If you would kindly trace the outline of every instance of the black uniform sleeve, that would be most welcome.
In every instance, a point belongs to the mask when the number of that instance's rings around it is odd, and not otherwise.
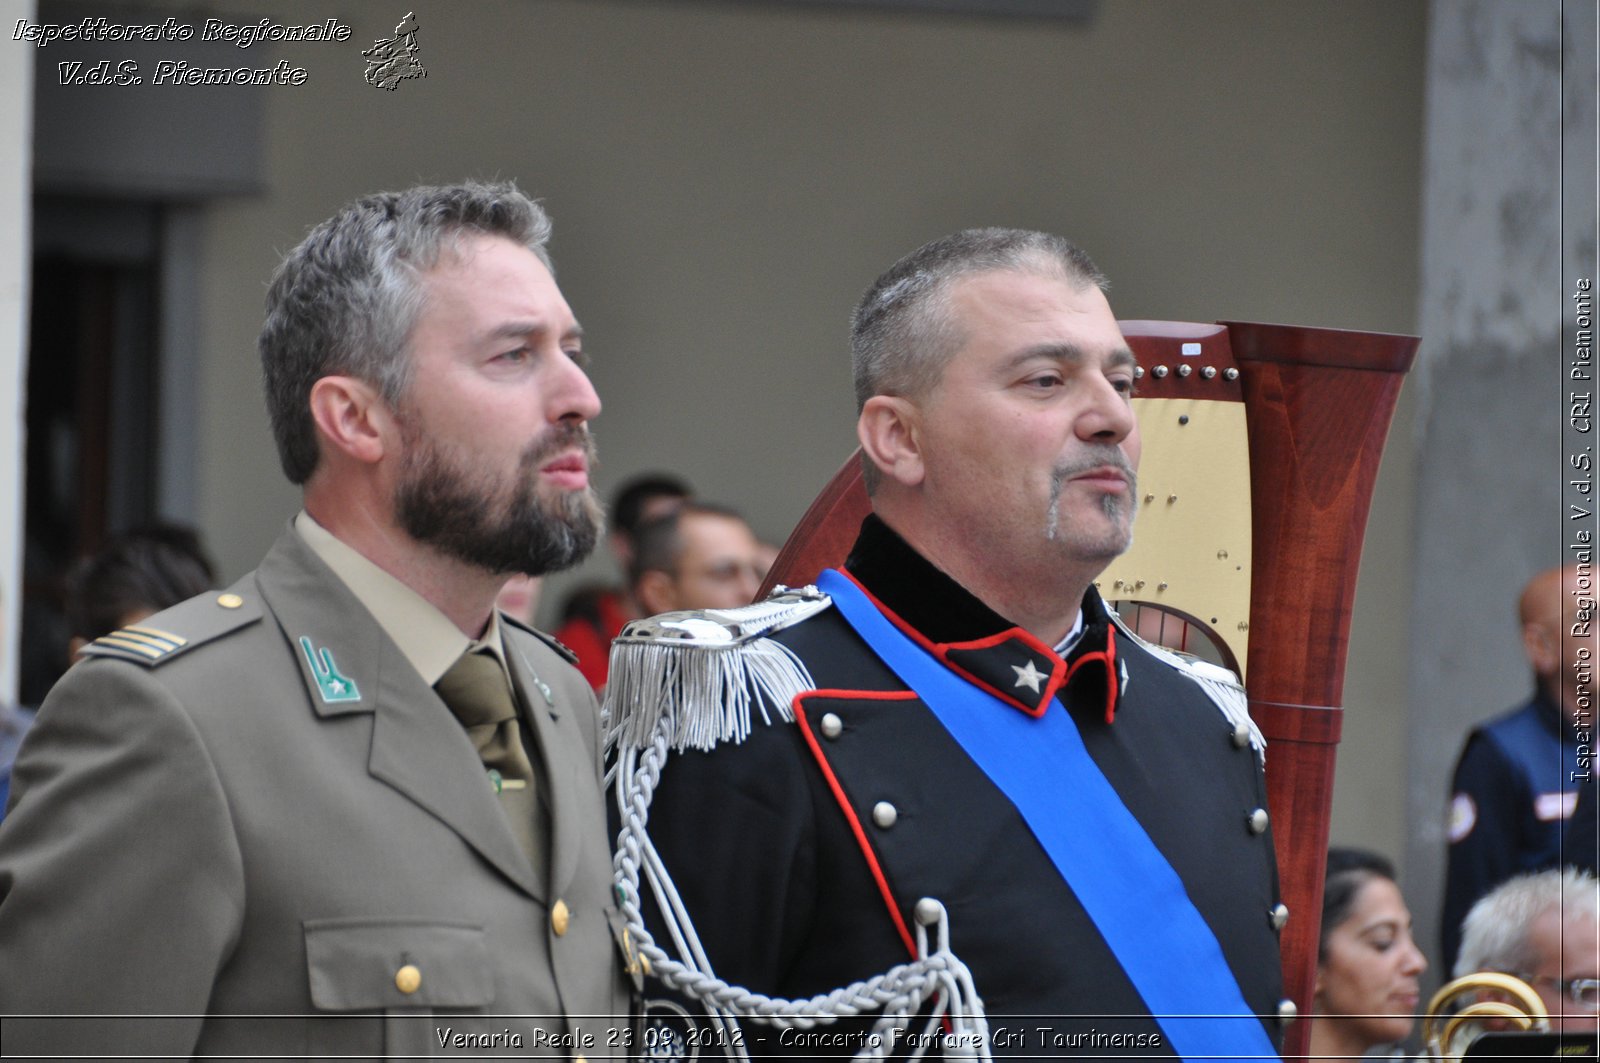
[[[1515,873],[1514,841],[1522,830],[1522,818],[1533,802],[1525,780],[1493,740],[1478,731],[1470,736],[1456,768],[1451,801],[1446,889],[1441,917],[1442,962],[1445,973],[1452,971],[1460,945],[1462,921],[1476,901]]]
[[[791,726],[758,724],[745,743],[723,745],[709,753],[689,752],[669,758],[650,809],[649,834],[677,888],[718,978],[766,993],[780,993],[791,961],[803,942],[810,922],[817,870],[811,799]],[[651,919],[650,928],[663,948],[674,951],[660,932],[659,920]]]

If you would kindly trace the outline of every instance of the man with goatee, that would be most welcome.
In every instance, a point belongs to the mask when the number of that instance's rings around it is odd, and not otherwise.
[[[1278,934],[1289,914],[1279,900],[1258,736],[1231,675],[1144,644],[1122,627],[1093,585],[1130,542],[1141,444],[1132,399],[1139,368],[1104,295],[1105,280],[1081,249],[1050,233],[976,228],[931,242],[897,262],[866,291],[852,322],[859,438],[872,508],[841,569],[821,572],[815,585],[744,609],[667,615],[626,628],[614,646],[607,700],[620,725],[623,896],[642,898],[635,936],[653,937],[649,1044],[837,1058],[869,1048],[1039,1058],[1272,1058],[1290,1009],[1282,1004]]]

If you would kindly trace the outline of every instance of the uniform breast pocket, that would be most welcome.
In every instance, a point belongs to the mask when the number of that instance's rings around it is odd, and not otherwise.
[[[417,919],[350,919],[308,920],[304,925],[310,999],[317,1012],[338,1013],[310,1020],[309,1052],[316,1056],[351,1055],[409,1057],[433,1055],[463,1025],[454,1018],[448,1028],[435,1020],[436,1013],[491,1013],[495,998],[494,976],[483,928],[473,924]]]

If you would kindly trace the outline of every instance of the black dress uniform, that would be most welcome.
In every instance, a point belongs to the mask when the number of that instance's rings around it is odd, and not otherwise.
[[[951,946],[970,969],[987,1010],[993,1054],[1073,1057],[1172,1055],[1159,1028],[1086,912],[1011,803],[834,608],[771,635],[802,660],[817,688],[794,699],[795,723],[758,724],[743,742],[675,756],[666,763],[650,812],[649,832],[684,900],[717,977],[774,996],[805,997],[857,981],[910,960],[914,909],[919,898],[936,897],[948,911]],[[956,673],[1009,703],[992,711],[1059,711],[1051,693],[1070,711],[1091,757],[1176,873],[1219,944],[1245,999],[1277,1043],[1281,982],[1278,937],[1283,921],[1260,762],[1244,728],[1234,726],[1192,680],[1113,626],[1093,588],[1083,603],[1084,631],[1064,660],[976,600],[874,517],[868,518],[845,568],[884,609]],[[751,1053],[850,1054],[860,1042],[786,1034],[746,1021],[744,1042]],[[1147,933],[1163,935],[1163,912],[1150,911]]]

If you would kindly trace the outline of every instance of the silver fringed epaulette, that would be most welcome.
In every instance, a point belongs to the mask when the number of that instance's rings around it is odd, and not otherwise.
[[[1245,727],[1250,737],[1250,743],[1264,765],[1266,742],[1265,737],[1249,715],[1246,691],[1232,671],[1190,655],[1149,642],[1139,637],[1114,610],[1108,610],[1112,620],[1122,632],[1156,658],[1171,666],[1196,683],[1222,713],[1232,728]]]
[[[780,586],[764,601],[735,609],[672,612],[629,623],[613,642],[603,714],[612,742],[626,748],[645,749],[664,733],[670,748],[707,750],[724,741],[741,742],[749,733],[755,708],[769,724],[773,711],[784,721],[792,721],[791,699],[814,686],[808,672],[790,650],[765,637],[831,607],[831,600],[812,587],[793,590]]]

